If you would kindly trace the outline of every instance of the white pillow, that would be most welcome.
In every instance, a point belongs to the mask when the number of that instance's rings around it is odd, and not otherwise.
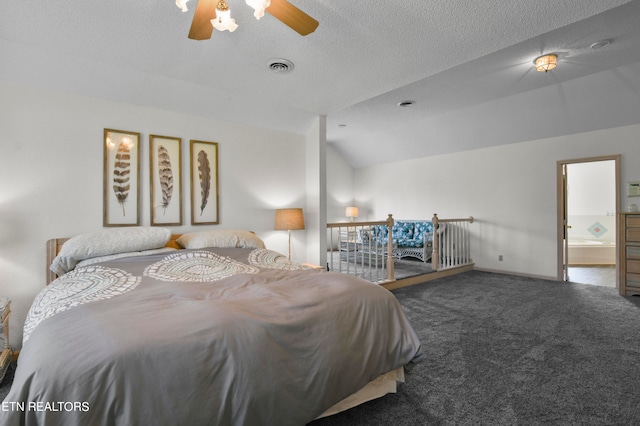
[[[183,234],[176,241],[177,244],[186,249],[197,249],[209,247],[228,248],[266,248],[264,242],[252,232],[241,230],[209,230]]]
[[[58,275],[62,275],[74,269],[78,262],[91,258],[121,253],[147,250],[164,247],[171,237],[171,232],[168,228],[150,227],[128,227],[124,228],[113,228],[79,235],[71,238],[64,243],[60,251],[50,266],[50,270]]]
[[[170,252],[177,250],[176,248],[164,247],[148,250],[129,252],[118,253],[105,256],[100,256],[82,260],[78,262],[75,268],[77,268],[98,263],[114,260],[126,257],[136,257],[140,256],[158,254]]]

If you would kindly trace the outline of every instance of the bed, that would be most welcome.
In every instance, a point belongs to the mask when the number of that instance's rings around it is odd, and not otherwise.
[[[264,247],[264,242],[248,231],[208,231],[172,236],[169,230],[153,227],[136,227],[105,230],[49,243],[54,280],[36,298],[25,323],[23,345],[13,383],[0,411],[0,424],[94,425],[133,424],[176,425],[302,425],[395,390],[395,382],[404,380],[403,369],[421,361],[420,342],[394,296],[384,288],[352,276],[302,266]]]

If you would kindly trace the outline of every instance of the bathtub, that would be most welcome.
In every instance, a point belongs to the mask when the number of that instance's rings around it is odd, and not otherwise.
[[[569,265],[616,265],[616,247],[615,243],[596,240],[569,240],[568,245],[568,259]]]

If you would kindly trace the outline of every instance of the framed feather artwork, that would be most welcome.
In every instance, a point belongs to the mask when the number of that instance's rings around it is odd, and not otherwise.
[[[205,142],[194,140],[190,140],[190,174],[191,196],[191,225],[210,224],[218,224],[219,220],[218,216],[219,212],[218,187],[218,143],[212,142]]]
[[[154,135],[150,135],[149,139],[150,167],[151,209],[151,226],[182,226],[182,185],[181,162],[181,138],[170,137]]]
[[[104,128],[104,176],[103,199],[103,226],[140,226],[140,164],[139,160],[140,148],[140,133]]]

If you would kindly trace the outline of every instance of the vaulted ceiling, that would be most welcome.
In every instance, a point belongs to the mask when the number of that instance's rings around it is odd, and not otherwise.
[[[0,79],[80,94],[304,134],[318,115],[327,115],[327,140],[355,167],[632,124],[640,123],[640,1],[610,0],[533,1],[529,0],[458,0],[446,2],[425,0],[346,0],[289,0],[321,23],[317,30],[304,38],[268,14],[257,22],[243,0],[226,0],[239,27],[234,33],[214,31],[210,40],[196,41],[187,38],[197,0],[188,2],[189,12],[182,13],[172,0],[132,0],[46,2],[27,0],[0,3]],[[544,53],[558,54],[558,68],[545,74],[533,70],[533,59]],[[284,58],[294,63],[294,70],[285,74],[269,71],[270,60]],[[592,43],[609,39],[610,45],[594,50]],[[400,101],[414,100],[412,107],[398,107]]]

